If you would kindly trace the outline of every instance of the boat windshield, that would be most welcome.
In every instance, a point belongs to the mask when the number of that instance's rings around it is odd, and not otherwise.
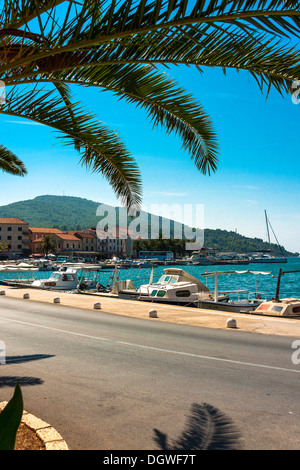
[[[161,283],[174,283],[178,282],[178,276],[176,275],[162,275],[159,280],[158,282]]]
[[[56,273],[52,275],[51,278],[57,280],[60,278],[60,273]]]

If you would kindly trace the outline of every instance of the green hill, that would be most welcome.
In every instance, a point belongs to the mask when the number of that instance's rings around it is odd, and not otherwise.
[[[45,195],[28,200],[12,203],[4,206],[0,206],[0,217],[17,217],[22,219],[29,223],[31,227],[57,228],[63,230],[76,230],[85,229],[89,227],[96,227],[101,218],[95,214],[97,209],[101,203],[78,197],[64,196]],[[209,229],[205,229],[204,238],[206,247],[214,249],[218,251],[244,253],[246,252],[268,250],[270,246],[262,240],[257,238],[251,238],[229,231],[219,229],[215,230]],[[271,244],[271,252],[275,254],[280,254],[280,250],[277,245]],[[149,214],[144,211],[141,215],[142,220],[146,223],[149,219]],[[284,250],[285,256],[291,256],[294,254]],[[121,214],[123,209],[119,209]]]
[[[31,200],[27,200],[13,203],[4,206],[0,206],[0,217],[17,217],[22,219],[29,223],[29,226],[48,228],[58,228],[62,230],[77,230],[95,226],[99,220],[99,217],[96,217],[96,210],[100,203],[77,197],[45,195],[39,196]]]

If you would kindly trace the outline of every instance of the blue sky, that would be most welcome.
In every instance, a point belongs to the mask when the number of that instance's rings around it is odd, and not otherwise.
[[[266,210],[279,242],[292,251],[300,251],[299,233],[300,229],[300,191],[299,187],[300,153],[297,139],[300,120],[300,105],[293,104],[290,97],[283,99],[277,92],[272,92],[267,101],[261,93],[254,79],[246,72],[229,71],[226,76],[219,69],[205,69],[203,76],[194,68],[178,67],[167,71],[188,91],[193,94],[211,117],[219,137],[220,160],[217,172],[211,176],[204,176],[197,171],[188,154],[182,151],[180,142],[175,136],[166,136],[160,131],[153,129],[144,112],[123,101],[119,101],[108,92],[102,93],[96,89],[78,88],[74,89],[74,101],[80,100],[84,106],[121,135],[138,164],[142,174],[144,208],[150,211],[153,204],[204,205],[204,226],[213,229],[218,228],[236,231],[243,235],[267,239],[264,212]],[[70,147],[64,147],[49,128],[0,115],[1,133],[0,142],[16,153],[28,167],[28,175],[23,178],[0,174],[1,182],[0,205],[33,198],[45,194],[76,196],[114,205],[118,203],[108,183],[99,175],[93,175],[78,164],[78,154]]]

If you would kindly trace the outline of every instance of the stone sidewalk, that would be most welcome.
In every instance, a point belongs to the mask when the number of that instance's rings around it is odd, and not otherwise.
[[[150,321],[159,321],[203,327],[223,329],[227,329],[227,321],[230,317],[236,320],[236,331],[241,331],[288,336],[300,339],[300,319],[293,319],[278,317],[270,317],[261,315],[239,314],[235,314],[228,312],[216,312],[209,310],[188,307],[172,306],[132,300],[125,300],[103,294],[81,294],[62,292],[47,291],[43,290],[26,288],[17,288],[5,286],[0,286],[0,294],[4,295],[10,298],[24,299],[24,302],[32,301],[52,303],[56,303],[70,307],[93,310],[95,314],[99,311],[109,314],[114,314],[147,319]],[[153,318],[148,315],[151,310],[157,311],[157,318]],[[100,310],[94,307],[96,303],[99,308],[100,305]],[[1,305],[1,295],[0,296],[0,307]]]

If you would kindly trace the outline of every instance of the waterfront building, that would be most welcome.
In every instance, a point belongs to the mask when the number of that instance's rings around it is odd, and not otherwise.
[[[28,253],[30,240],[29,235],[29,224],[22,219],[10,217],[11,218],[4,217],[0,217],[0,242],[4,242],[5,246],[1,253],[1,258],[17,258]]]

